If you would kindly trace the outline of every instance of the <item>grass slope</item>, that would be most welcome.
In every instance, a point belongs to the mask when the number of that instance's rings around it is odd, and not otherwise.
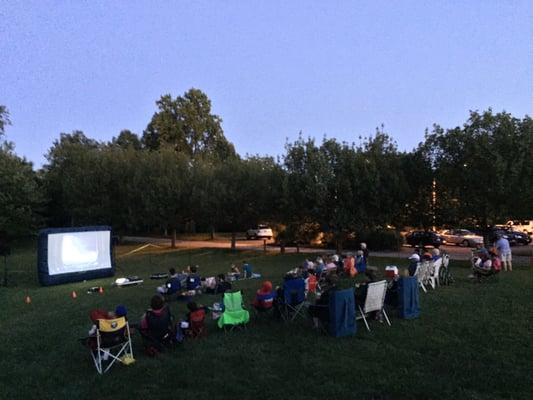
[[[96,307],[112,309],[120,302],[128,307],[130,321],[136,322],[146,309],[159,281],[147,279],[152,272],[164,272],[171,266],[182,268],[188,264],[199,264],[201,274],[207,276],[227,271],[231,263],[247,260],[265,277],[279,283],[282,273],[302,262],[304,255],[278,255],[255,253],[232,253],[224,250],[164,251],[119,257],[117,275],[139,275],[146,280],[143,286],[128,288],[111,288],[109,279],[44,288],[37,285],[35,248],[16,249],[9,261],[12,286],[0,289],[1,318],[0,323],[0,399],[123,399],[140,398],[237,399],[303,398],[424,399],[531,399],[533,385],[531,333],[533,275],[527,267],[519,267],[511,274],[502,274],[499,281],[475,284],[467,280],[468,266],[452,261],[456,284],[421,295],[422,316],[419,320],[406,321],[393,318],[391,328],[374,322],[372,333],[367,333],[362,322],[355,337],[335,339],[319,335],[310,329],[309,323],[286,324],[266,319],[251,322],[247,331],[224,334],[210,320],[208,338],[189,342],[157,358],[148,358],[143,354],[139,336],[134,338],[135,364],[128,367],[118,366],[105,376],[97,376],[88,353],[77,341],[90,327],[88,311]],[[249,302],[260,283],[259,279],[236,283]],[[390,263],[405,264],[402,260],[374,258],[372,264],[382,267]],[[185,313],[185,304],[173,302],[170,307],[175,316],[180,317]],[[105,294],[85,294],[88,287],[103,285]],[[203,295],[198,298],[199,303],[212,304],[218,297]],[[119,247],[119,254],[125,254],[135,247]],[[69,294],[76,290],[79,298],[72,300]],[[30,295],[33,303],[26,305],[23,299]]]

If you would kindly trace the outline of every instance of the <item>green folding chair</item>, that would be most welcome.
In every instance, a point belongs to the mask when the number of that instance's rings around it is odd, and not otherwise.
[[[244,327],[249,321],[249,312],[243,308],[242,291],[230,293],[225,293],[223,301],[225,307],[224,311],[218,320],[218,326],[221,328],[232,330],[237,327]]]

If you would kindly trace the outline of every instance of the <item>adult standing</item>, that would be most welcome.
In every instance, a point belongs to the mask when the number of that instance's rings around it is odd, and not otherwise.
[[[503,268],[506,272],[507,270],[512,271],[512,257],[511,248],[508,240],[503,236],[501,234],[495,244],[495,247],[503,265]]]

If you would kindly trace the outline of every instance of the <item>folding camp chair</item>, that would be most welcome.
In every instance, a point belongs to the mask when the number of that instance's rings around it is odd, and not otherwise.
[[[224,305],[224,311],[218,320],[218,326],[225,329],[228,327],[232,330],[237,327],[244,327],[249,321],[249,312],[243,308],[242,291],[230,293],[224,293],[224,297],[223,301]]]
[[[398,284],[398,314],[400,318],[407,319],[411,319],[418,318],[420,314],[419,297],[419,285],[416,277],[400,277]]]
[[[108,371],[116,361],[126,365],[130,364],[134,362],[130,332],[129,325],[125,317],[113,319],[100,319],[97,321],[96,340],[96,349],[90,351],[96,368],[100,375]],[[108,363],[104,370],[105,362]]]
[[[385,296],[387,288],[387,284],[386,280],[381,280],[383,281],[368,283],[367,286],[367,293],[363,309],[359,304],[358,306],[360,314],[356,319],[363,319],[365,324],[368,331],[371,331],[367,321],[368,313],[375,312],[381,312],[385,318],[389,326],[391,325],[390,321],[388,317],[384,308],[384,304]]]
[[[356,331],[355,301],[353,289],[346,289],[344,290],[336,290],[331,292],[329,300],[329,321],[328,332],[331,336],[338,337],[355,335]]]
[[[419,284],[422,289],[427,294],[427,290],[425,286],[427,284],[428,278],[428,271],[429,263],[428,261],[424,261],[418,263],[414,276],[416,276]]]
[[[306,319],[306,315],[304,309],[306,296],[305,295],[305,280],[302,278],[297,278],[295,279],[289,279],[284,282],[283,289],[283,295],[279,304],[282,318],[286,321],[294,321],[299,316]]]
[[[190,320],[189,333],[190,337],[194,338],[198,338],[207,336],[207,330],[205,326],[205,322],[206,312],[204,308],[201,308],[197,310],[190,313],[189,320]]]
[[[443,260],[442,256],[433,262],[433,263],[430,274],[428,275],[428,279],[429,283],[433,289],[436,289],[436,286],[440,286],[440,270],[442,266]]]
[[[170,347],[176,343],[175,336],[176,333],[174,324],[174,320],[168,306],[164,306],[164,309],[158,314],[149,309],[146,313],[147,327],[144,329],[139,329],[139,333],[141,334],[145,347],[148,352],[153,352],[155,349],[158,353],[164,351],[165,347]]]

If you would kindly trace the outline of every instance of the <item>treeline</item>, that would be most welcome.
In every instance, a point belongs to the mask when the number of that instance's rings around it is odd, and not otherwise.
[[[405,226],[423,227],[453,225],[483,225],[502,222],[508,219],[533,218],[533,121],[527,116],[520,120],[507,113],[473,112],[462,127],[444,129],[436,125],[415,150],[409,152],[399,151],[394,141],[381,129],[358,145],[326,139],[319,143],[302,137],[287,146],[282,158],[238,155],[223,133],[220,117],[212,113],[210,100],[201,90],[191,89],[182,96],[165,95],[156,103],[157,109],[141,136],[125,130],[109,142],[99,142],[87,137],[80,131],[60,135],[46,154],[47,161],[41,170],[34,171],[30,163],[16,155],[13,144],[2,140],[0,151],[0,230],[15,236],[31,233],[41,226],[72,226],[108,224],[121,233],[196,231],[241,231],[261,221],[282,225],[280,239],[284,241],[306,241],[318,231],[331,233],[340,244],[354,232],[370,232],[390,227],[400,229]],[[0,141],[10,120],[6,107],[0,107]]]

